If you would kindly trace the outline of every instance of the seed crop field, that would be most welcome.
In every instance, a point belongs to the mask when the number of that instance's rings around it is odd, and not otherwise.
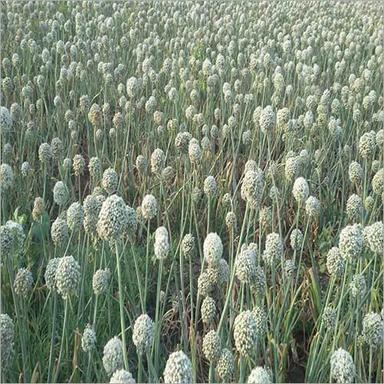
[[[0,225],[1,279],[0,324],[1,382],[40,383],[231,383],[265,384],[294,382],[325,383],[383,382],[384,178],[384,6],[380,0],[274,0],[42,1],[3,0],[0,4],[0,48],[1,221]]]

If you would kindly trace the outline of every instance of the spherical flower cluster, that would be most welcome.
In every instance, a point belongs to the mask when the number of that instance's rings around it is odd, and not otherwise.
[[[216,366],[217,372],[222,381],[226,383],[226,382],[230,382],[233,377],[235,370],[235,361],[234,357],[232,353],[229,349],[225,348],[223,348],[221,352],[221,354]]]
[[[353,194],[348,198],[346,205],[346,212],[349,219],[353,221],[358,221],[361,217],[361,216],[363,209],[363,205],[362,200],[359,195]]]
[[[215,300],[209,296],[208,296],[203,299],[201,306],[201,317],[203,322],[208,325],[212,323],[216,315],[216,307]]]
[[[371,169],[373,173],[375,173],[380,169],[381,163],[379,160],[373,160],[372,162]]]
[[[126,225],[124,229],[127,235],[134,235],[135,232],[137,228],[137,223],[136,210],[133,208],[126,205],[126,210],[128,221],[127,219]]]
[[[339,242],[339,247],[342,257],[346,260],[350,261],[355,259],[360,256],[363,248],[363,235],[361,226],[357,224],[352,224],[354,225],[349,225],[342,229],[340,233]]]
[[[78,231],[82,228],[84,217],[84,212],[83,208],[79,202],[73,202],[69,207],[67,211],[67,224],[69,229],[74,232]]]
[[[147,159],[142,155],[138,155],[135,162],[136,166],[136,167],[141,174],[145,174],[146,173],[147,165]]]
[[[287,125],[289,121],[290,116],[290,112],[288,108],[284,107],[286,108],[278,109],[276,119],[277,127],[284,131],[285,130],[287,129]]]
[[[47,164],[51,159],[53,155],[52,154],[52,150],[51,146],[47,143],[42,143],[39,148],[38,153],[39,159],[42,163]]]
[[[128,226],[130,222],[130,212],[127,208],[127,206],[122,198],[116,195],[110,195],[103,203],[99,215],[97,226],[97,232],[99,236],[102,240],[109,241],[113,241],[118,239],[122,237]]]
[[[45,208],[44,200],[40,197],[36,197],[34,201],[33,209],[32,212],[32,216],[33,220],[38,221],[42,216],[44,214]]]
[[[54,202],[60,206],[63,206],[68,201],[69,197],[69,193],[68,189],[64,183],[62,181],[58,181],[55,185],[53,191],[53,196]]]
[[[28,293],[31,291],[34,280],[33,279],[32,273],[28,270],[24,268],[20,268],[22,269],[19,269],[15,277],[14,284],[14,289],[16,294],[23,297],[27,297]]]
[[[251,159],[249,159],[245,164],[243,174],[244,172],[244,176],[248,171],[256,171],[260,170],[257,165],[257,162],[255,160]]]
[[[265,311],[262,307],[258,306],[256,306],[252,311],[256,324],[256,329],[257,337],[260,339],[265,336],[265,335],[267,331],[267,319],[268,321],[267,315]]]
[[[242,142],[244,146],[250,146],[252,143],[252,134],[251,130],[247,130],[243,132],[242,137]]]
[[[365,278],[363,274],[357,274],[353,276],[349,286],[351,290],[351,293],[352,297],[362,299],[364,296],[366,292],[366,283]]]
[[[197,139],[192,138],[189,142],[188,148],[188,152],[189,158],[191,163],[197,165],[201,161],[202,155],[202,151],[199,143]]]
[[[259,168],[258,170],[250,170],[245,173],[242,183],[241,190],[241,196],[243,200],[245,200],[251,209],[256,209],[260,204],[262,196],[264,184],[263,173]]]
[[[361,166],[358,162],[354,161],[350,163],[348,172],[349,178],[351,182],[359,185],[360,184],[361,184],[363,177],[363,170]]]
[[[226,225],[228,228],[234,230],[236,228],[237,220],[236,215],[233,211],[229,211],[231,212],[228,212],[225,219]]]
[[[223,252],[223,245],[220,236],[215,233],[209,233],[205,239],[204,242],[203,247],[203,251],[205,260],[209,265],[214,266],[218,264],[220,259],[221,259]]]
[[[208,176],[204,181],[204,192],[208,197],[212,197],[216,195],[217,191],[217,186],[215,178],[212,176]]]
[[[374,223],[371,225],[364,228],[364,241],[371,251],[382,256],[384,251],[384,223],[381,221]]]
[[[353,383],[355,377],[356,371],[355,366],[353,360],[351,356],[348,352],[341,348],[333,352],[330,359],[330,373],[331,379],[335,380],[336,383],[340,384]]]
[[[1,248],[2,254],[6,255],[11,251],[16,255],[20,254],[23,250],[24,242],[26,237],[22,225],[18,223],[11,220],[8,220],[4,226],[2,226],[1,235]]]
[[[1,313],[0,316],[0,334],[1,356],[1,365],[3,369],[8,363],[10,359],[13,350],[14,336],[14,325],[12,320],[8,314]]]
[[[1,192],[4,192],[11,188],[13,184],[14,176],[13,171],[10,165],[5,163],[2,163],[0,167],[0,184]]]
[[[63,151],[63,144],[61,140],[57,137],[56,137],[52,139],[51,144],[52,154],[55,159],[58,160],[60,159]]]
[[[309,187],[307,181],[302,177],[298,177],[295,181],[293,186],[292,193],[295,199],[300,206],[308,197],[309,193]]]
[[[149,194],[145,196],[144,197],[141,204],[142,214],[144,218],[144,219],[149,220],[153,219],[157,214],[158,208],[157,200],[156,199],[153,195]]]
[[[304,237],[300,229],[293,229],[290,236],[290,242],[292,249],[296,251],[300,251],[303,244]]]
[[[185,257],[187,258],[191,257],[194,251],[195,247],[195,239],[193,235],[189,233],[183,237],[181,245],[181,250]]]
[[[257,295],[261,295],[264,293],[266,285],[266,278],[265,273],[262,267],[258,266],[257,266],[255,270],[255,273],[253,279],[251,283],[251,288],[255,291]]]
[[[253,281],[256,271],[256,254],[254,250],[248,248],[244,248],[236,257],[235,262],[235,273],[240,282],[245,283],[250,283]]]
[[[102,112],[100,107],[98,104],[94,103],[90,108],[88,114],[88,118],[91,123],[94,127],[98,127],[101,123],[102,119]]]
[[[359,152],[360,154],[363,159],[367,159],[371,157],[374,154],[376,145],[376,135],[375,131],[365,132],[360,138],[359,143]]]
[[[109,168],[104,171],[102,179],[102,186],[104,189],[108,194],[112,194],[116,192],[118,185],[119,180],[118,176],[116,172],[113,168]]]
[[[198,278],[198,283],[197,281],[199,295],[203,296],[204,297],[209,295],[213,290],[217,281],[213,280],[211,275],[206,270],[201,272]]]
[[[272,131],[276,123],[276,116],[271,106],[269,105],[268,105],[261,111],[259,121],[259,125],[262,132],[264,133]]]
[[[26,161],[22,163],[21,168],[21,174],[24,176],[22,177],[26,177],[32,173],[32,168],[29,162]]]
[[[79,263],[71,256],[63,256],[60,260],[56,270],[55,278],[56,282],[57,290],[62,296],[65,299],[71,295],[77,294],[77,292],[81,276]]]
[[[104,368],[108,376],[112,375],[115,372],[123,368],[123,346],[121,340],[115,336],[107,342],[107,343],[104,347],[102,360]]]
[[[341,254],[341,253],[339,249],[340,248],[334,247],[328,251],[327,256],[326,265],[328,272],[331,276],[339,277],[343,275],[345,267],[345,261]]]
[[[272,211],[271,207],[267,206],[261,208],[259,214],[259,222],[261,227],[265,229],[269,228],[271,226],[272,222]]]
[[[283,258],[284,249],[283,246],[282,240],[279,234],[276,233],[272,233],[267,235],[266,240],[265,249],[262,256],[265,263],[270,266],[273,266],[275,262]]]
[[[161,174],[161,177],[164,182],[168,185],[170,186],[173,182],[175,177],[175,172],[173,168],[174,167],[168,166],[164,168]]]
[[[135,77],[133,76],[129,78],[126,83],[126,88],[127,94],[130,98],[134,98],[136,96],[140,89],[140,85],[139,80]]]
[[[202,348],[205,358],[211,363],[216,363],[220,357],[221,349],[221,343],[220,338],[216,331],[215,330],[211,330],[204,336]]]
[[[96,335],[94,330],[90,324],[87,324],[83,332],[82,338],[81,341],[82,348],[84,352],[89,352],[96,348]]]
[[[110,384],[134,384],[136,383],[131,373],[130,372],[123,369],[118,369],[120,370],[116,370],[111,377],[110,382]]]
[[[0,130],[1,134],[5,134],[3,135],[10,133],[10,132],[12,128],[12,119],[11,115],[6,107],[2,106],[0,106]]]
[[[51,234],[52,240],[55,246],[59,247],[63,247],[67,243],[69,236],[68,231],[68,227],[66,221],[66,220],[59,216],[56,219],[52,224],[51,229]]]
[[[227,262],[224,258],[221,258],[217,267],[218,271],[218,283],[219,287],[221,285],[229,282],[229,277],[230,273],[229,270],[229,266]]]
[[[248,384],[272,384],[272,381],[271,376],[267,369],[266,369],[262,367],[255,367],[251,372],[248,378],[247,383]]]
[[[89,161],[88,167],[91,178],[95,181],[97,181],[100,179],[101,175],[101,171],[102,169],[100,159],[97,157],[92,157]]]
[[[367,196],[364,201],[364,207],[366,210],[366,211],[370,213],[373,210],[375,202],[374,198],[371,196]]]
[[[318,218],[321,212],[321,206],[320,202],[317,198],[313,196],[309,196],[305,203],[305,210],[307,215],[311,218]]]
[[[154,150],[151,156],[151,171],[156,174],[161,174],[161,172],[163,169],[165,165],[165,156],[164,151],[158,148]]]
[[[364,316],[362,323],[362,335],[366,343],[371,347],[376,348],[382,346],[383,342],[384,334],[384,322],[379,313],[370,312]]]
[[[100,212],[102,205],[105,200],[106,199],[104,195],[100,194],[96,194],[97,190],[94,190],[93,194],[87,195],[84,200],[83,205],[84,215],[87,216],[92,216],[92,217],[97,219],[98,216]]]
[[[85,161],[82,155],[78,154],[76,154],[73,159],[73,171],[74,169],[75,176],[79,177],[80,176],[84,173],[85,165]]]
[[[93,276],[92,282],[92,286],[94,294],[97,295],[103,294],[107,292],[109,284],[110,276],[111,275],[110,271],[107,267],[106,269],[100,269],[95,272]]]
[[[191,141],[192,137],[192,136],[189,132],[183,131],[185,132],[179,132],[176,136],[175,141],[175,145],[178,150],[182,152],[186,152],[188,150],[190,141]]]
[[[182,351],[178,351],[170,354],[166,363],[163,375],[164,377],[164,383],[171,384],[188,384],[192,383],[192,365],[188,357]]]
[[[47,288],[51,290],[56,290],[56,272],[61,259],[59,258],[52,258],[48,262],[44,276]]]
[[[300,166],[300,162],[298,158],[299,157],[293,156],[287,158],[285,164],[285,178],[289,181],[293,181],[291,180],[295,179],[299,172]]]
[[[381,197],[384,192],[384,168],[380,168],[373,177],[372,180],[372,189],[375,194]]]
[[[239,353],[243,356],[247,356],[251,355],[254,350],[257,339],[258,332],[257,325],[254,315],[251,311],[247,310],[242,312],[235,318],[234,323],[234,327],[233,334],[236,348]]]
[[[97,232],[97,226],[98,218],[102,205],[105,200],[104,195],[97,195],[93,194],[87,196],[84,200],[83,206],[84,212],[84,218],[83,225],[86,233],[94,237]]]
[[[384,144],[384,129],[381,129],[376,132],[376,143],[379,148],[381,148]]]
[[[324,307],[322,315],[322,321],[326,329],[331,330],[333,330],[336,324],[336,319],[337,313],[336,309],[330,306],[325,306],[327,307]]]
[[[132,338],[133,342],[137,349],[138,354],[142,355],[150,351],[152,345],[154,333],[154,324],[150,317],[146,314],[141,314],[136,320],[134,324]]]
[[[1,226],[0,227],[0,250],[2,257],[9,256],[12,250],[13,238],[10,228],[7,225],[3,225]]]
[[[168,233],[167,229],[163,226],[156,228],[155,235],[155,237],[154,252],[157,259],[165,259],[167,256],[170,248],[169,241]]]

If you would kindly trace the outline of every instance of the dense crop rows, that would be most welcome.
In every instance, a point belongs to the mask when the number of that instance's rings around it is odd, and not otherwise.
[[[384,187],[383,6],[376,0],[336,1],[217,1],[1,1],[1,228],[1,382],[101,382],[122,383],[147,382],[185,383],[198,382],[244,382],[258,384],[277,382],[381,382],[383,360]]]

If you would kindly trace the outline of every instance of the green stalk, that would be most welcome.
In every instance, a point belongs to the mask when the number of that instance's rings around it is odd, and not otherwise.
[[[144,304],[146,308],[146,302],[148,286],[148,278],[149,270],[148,272],[149,266],[149,253],[150,233],[150,220],[148,220],[147,227],[146,249],[146,256],[145,275],[144,295]]]
[[[235,270],[234,268],[231,272],[231,277],[226,296],[225,302],[222,313],[217,330],[218,333],[220,333],[221,328],[223,325],[224,320],[229,306],[231,295],[232,290],[234,285],[235,277]],[[246,206],[241,232],[236,254],[239,252],[241,245],[244,233],[246,221],[247,221],[249,207],[247,202]]]
[[[145,307],[143,295],[141,285],[141,281],[139,273],[138,263],[137,262],[136,253],[133,248],[133,245],[131,245],[131,249],[134,261],[137,284],[139,292],[141,307],[142,312],[144,313],[145,311]]]
[[[20,340],[22,356],[23,376],[24,382],[29,382],[29,371],[27,361],[27,356],[26,345],[24,337],[24,327],[20,325],[21,317],[19,306],[13,284],[14,280],[14,276],[10,260],[11,254],[10,257],[7,257],[7,263],[6,261],[9,276],[10,280],[10,284],[13,301],[16,315],[16,318],[19,320],[18,323],[19,336]]]
[[[54,349],[54,340],[56,329],[57,306],[57,296],[56,292],[52,291],[53,301],[53,311],[52,326],[51,335],[50,350],[49,359],[48,372],[48,376],[47,383],[51,383],[51,374],[52,364]]]
[[[155,319],[156,333],[156,337],[154,345],[155,353],[155,362],[156,372],[158,371],[159,351],[161,324],[159,321],[160,298],[161,286],[162,275],[163,263],[163,259],[160,259],[159,263],[158,276],[157,285],[156,304]]]
[[[63,347],[65,343],[65,337],[67,324],[68,316],[68,307],[69,297],[68,297],[64,299],[64,316],[62,332],[60,349],[59,354],[59,355],[56,367],[56,371],[54,377],[53,382],[56,383],[59,375],[59,373],[61,366],[61,362],[63,351]]]
[[[122,338],[123,350],[123,357],[125,369],[128,370],[128,361],[127,352],[126,348],[127,348],[125,332],[124,306],[124,294],[122,282],[122,277],[121,273],[120,260],[119,256],[118,245],[116,241],[115,246],[116,260],[118,276],[119,298],[120,318]]]

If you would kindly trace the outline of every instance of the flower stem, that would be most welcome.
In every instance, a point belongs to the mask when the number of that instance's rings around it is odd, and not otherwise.
[[[116,256],[116,260],[118,276],[119,298],[120,317],[121,329],[122,338],[123,350],[123,357],[125,369],[128,370],[128,360],[126,348],[125,326],[124,311],[124,293],[122,284],[122,280],[120,262],[118,246],[117,242],[116,241],[115,248]]]

